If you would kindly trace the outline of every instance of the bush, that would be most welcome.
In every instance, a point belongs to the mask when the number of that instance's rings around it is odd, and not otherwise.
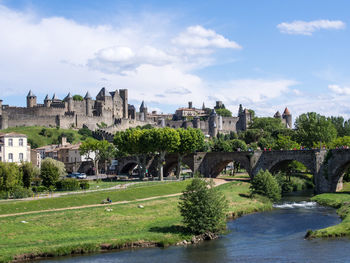
[[[213,187],[212,184],[196,177],[186,188],[182,197],[180,197],[179,209],[183,218],[183,222],[190,231],[195,234],[202,234],[208,232],[217,233],[225,229],[226,223],[226,211],[228,204],[223,194]]]
[[[48,189],[48,188],[44,186],[40,185],[42,186],[36,186],[32,187],[32,191],[36,193],[41,193],[49,190]]]
[[[21,168],[20,166],[23,175],[22,179],[23,185],[24,187],[29,188],[31,185],[34,178],[38,177],[38,176],[40,173],[39,169],[31,163],[30,162],[26,162],[21,165]]]
[[[55,160],[51,158],[45,158],[42,162],[41,167],[41,171],[40,176],[42,180],[42,184],[47,187],[54,186],[59,179],[60,177],[64,177],[66,174],[64,165],[62,162]]]
[[[269,171],[266,171],[260,170],[256,176],[255,176],[251,182],[251,186],[250,187],[252,194],[258,194],[266,196],[270,199],[276,201],[280,200],[281,198],[281,189],[276,179],[276,178],[273,177]]]
[[[84,190],[91,188],[90,187],[90,185],[88,181],[80,181],[79,184],[80,188]]]
[[[16,163],[8,163],[0,162],[0,191],[4,191],[9,192],[16,187],[20,185],[22,185],[22,173],[19,167]]]
[[[21,186],[16,186],[12,191],[11,189],[10,195],[12,198],[17,199],[21,198],[25,198],[33,196],[33,191],[30,189],[24,188]]]
[[[79,190],[80,188],[80,186],[79,181],[78,181],[74,179],[65,179],[57,182],[56,185],[57,190],[62,191],[68,191]]]
[[[5,191],[0,191],[0,199],[8,199],[10,197],[9,192]]]

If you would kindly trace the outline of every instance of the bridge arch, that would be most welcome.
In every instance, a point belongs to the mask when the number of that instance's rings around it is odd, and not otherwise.
[[[249,174],[250,174],[251,169],[250,168],[250,157],[251,153],[249,152],[229,152],[225,153],[219,152],[214,152],[210,153],[207,153],[206,157],[205,155],[206,161],[206,166],[201,168],[205,170],[200,172],[205,175],[207,177],[217,177],[226,166],[231,162],[238,162],[245,169],[246,169]]]
[[[119,174],[130,174],[138,164],[136,161],[131,160],[123,164],[123,166],[121,166],[119,170]]]
[[[348,150],[338,150],[336,151],[335,150],[331,151],[331,157],[328,162],[330,167],[329,168],[326,175],[328,178],[330,190],[331,192],[335,192],[341,190],[343,187],[343,178],[345,173],[350,167],[350,154]]]

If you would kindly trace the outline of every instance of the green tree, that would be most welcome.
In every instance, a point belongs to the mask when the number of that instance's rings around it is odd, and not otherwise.
[[[8,163],[0,162],[0,191],[3,191],[7,192],[11,191],[17,187],[15,186],[21,186],[22,184],[22,174],[17,164],[13,163]]]
[[[191,128],[185,129],[181,128],[176,130],[178,132],[180,139],[180,143],[177,150],[176,151],[178,154],[178,163],[176,172],[177,178],[179,178],[181,165],[183,158],[185,155],[196,151],[203,148],[204,146],[204,136],[200,129],[195,129]]]
[[[166,127],[164,128],[153,129],[154,135],[153,140],[154,138],[154,150],[158,152],[158,170],[159,180],[163,181],[163,167],[165,160],[165,155],[168,153],[174,153],[177,151],[180,144],[180,136],[178,132],[174,129]]]
[[[285,128],[280,119],[269,117],[265,117],[259,118],[255,117],[249,127],[249,129],[256,129],[271,133],[277,130],[280,130]]]
[[[296,141],[299,143],[311,148],[311,147],[318,146],[320,142],[328,144],[330,142],[335,139],[337,135],[337,131],[333,124],[331,120],[326,118],[326,117],[321,115],[314,112],[307,112],[309,113],[302,114],[297,118],[295,122],[296,134]]]
[[[23,183],[23,186],[30,189],[33,179],[39,176],[40,175],[40,171],[38,167],[34,166],[33,164],[29,162],[24,162],[20,167],[21,170],[23,175],[22,179]]]
[[[263,195],[267,197],[272,200],[277,201],[281,199],[281,189],[276,179],[276,178],[273,177],[269,171],[266,171],[260,170],[254,177],[251,183],[250,189],[252,194],[256,194]]]
[[[273,149],[278,150],[286,150],[299,149],[301,145],[291,139],[291,137],[289,136],[278,135],[278,139],[275,142],[275,146],[274,144]]]
[[[221,109],[216,109],[216,113],[221,116],[224,117],[232,117],[232,112],[229,110],[225,108],[219,108]]]
[[[232,151],[247,151],[248,149],[247,145],[243,140],[237,139],[232,139],[234,140],[230,140],[229,142],[231,150]]]
[[[77,94],[73,96],[73,100],[76,101],[83,101],[84,100],[82,96]]]
[[[85,127],[84,127],[80,129],[79,130],[78,132],[81,136],[82,134],[82,140],[86,140],[89,137],[93,137],[92,132],[91,130]]]
[[[59,161],[55,160],[51,158],[45,158],[42,162],[41,164],[40,177],[42,180],[42,184],[47,187],[54,186],[56,185],[57,181],[61,178],[63,178],[66,174],[65,168],[63,163]]]
[[[212,144],[211,149],[213,152],[231,152],[231,146],[229,142],[230,141],[225,140],[222,138],[215,138],[212,140]]]
[[[209,183],[202,179],[196,178],[187,186],[180,199],[179,206],[180,212],[183,218],[183,222],[190,231],[195,234],[201,234],[209,232],[217,233],[225,229],[226,223],[226,212],[228,204],[223,194],[213,187],[212,181]]]
[[[115,154],[115,149],[112,144],[105,140],[100,141],[92,138],[88,138],[80,145],[79,150],[81,155],[86,155],[87,159],[91,160],[95,169],[97,176],[99,173],[99,163],[100,161],[104,161],[105,163],[112,158]]]
[[[329,148],[333,149],[339,147],[346,146],[350,147],[350,136],[346,136],[342,137],[339,137],[333,140],[329,143]]]

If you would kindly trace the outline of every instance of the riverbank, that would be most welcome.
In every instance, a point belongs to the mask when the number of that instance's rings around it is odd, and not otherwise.
[[[156,199],[145,201],[135,201],[135,197],[128,203],[97,207],[89,207],[73,210],[55,211],[24,215],[0,218],[0,229],[2,233],[0,243],[0,262],[18,261],[40,257],[53,257],[74,254],[79,254],[104,251],[110,249],[115,249],[133,247],[170,246],[186,240],[190,241],[193,237],[185,231],[181,223],[181,217],[177,208],[179,197],[160,197]],[[221,192],[222,190],[229,202],[229,217],[235,217],[254,212],[272,209],[272,204],[263,200],[249,198],[249,183],[243,182],[231,182],[218,186]],[[133,190],[133,195],[144,196],[145,189],[141,187]],[[187,183],[179,183],[177,191],[181,192],[185,187]],[[113,194],[116,198],[125,190],[119,190]],[[174,194],[175,184],[171,189],[170,193]],[[149,186],[147,192],[153,192]],[[25,203],[30,207],[34,208],[29,203]],[[163,193],[167,192],[163,189]]]
[[[337,209],[337,214],[341,217],[342,221],[341,223],[336,225],[332,226],[326,228],[313,231],[309,231],[306,235],[307,238],[316,238],[337,237],[341,237],[350,236],[350,193],[339,193],[331,193],[321,194],[313,197],[311,200],[315,201],[320,205],[333,207]]]

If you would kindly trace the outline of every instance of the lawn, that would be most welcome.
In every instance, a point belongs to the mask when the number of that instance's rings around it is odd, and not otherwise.
[[[77,253],[99,251],[104,247],[119,248],[127,244],[142,242],[163,246],[174,244],[185,239],[188,240],[192,237],[181,228],[181,218],[178,208],[178,197],[170,197],[141,202],[133,202],[126,204],[112,205],[107,207],[99,207],[74,210],[26,215],[21,216],[0,218],[0,230],[1,234],[0,245],[0,262],[5,262],[10,260],[16,255],[31,253],[35,255],[41,254],[54,256],[71,254],[73,250]],[[272,203],[265,204],[258,200],[248,198],[249,188],[249,183],[233,182],[218,187],[219,190],[223,191],[229,201],[230,206],[229,211],[238,215],[244,214],[248,212],[270,209]],[[129,195],[142,196],[158,194],[160,190],[157,186],[130,189]],[[187,182],[164,184],[163,194],[169,194],[184,188]],[[139,208],[138,204],[142,204],[145,208]],[[113,211],[106,211],[108,207]],[[23,221],[29,223],[21,223]]]
[[[58,208],[62,208],[95,204],[99,204],[108,197],[114,202],[119,201],[127,201],[155,196],[159,196],[164,195],[178,193],[185,189],[186,185],[191,181],[187,180],[179,182],[149,183],[142,183],[142,185],[135,185],[133,188],[110,190],[69,195],[59,197],[40,199],[25,201],[15,201],[0,202],[0,214],[7,214],[24,212],[46,210]]]
[[[341,223],[334,226],[332,226],[319,230],[313,231],[309,233],[310,237],[331,237],[350,236],[350,193],[328,193],[322,194],[316,196],[311,199],[317,202],[322,205],[329,206],[333,207],[338,209],[337,212],[339,216],[343,219]]]
[[[35,148],[51,144],[56,144],[60,141],[58,141],[58,137],[63,133],[68,134],[68,133],[72,134],[73,138],[74,138],[73,143],[74,144],[80,142],[80,141],[82,137],[78,132],[77,130],[69,129],[64,129],[50,128],[38,126],[23,126],[19,127],[12,127],[2,130],[3,133],[10,132],[15,132],[27,135],[28,139],[28,142],[31,144],[32,148]],[[40,135],[40,134],[43,129],[45,129],[45,135]]]

